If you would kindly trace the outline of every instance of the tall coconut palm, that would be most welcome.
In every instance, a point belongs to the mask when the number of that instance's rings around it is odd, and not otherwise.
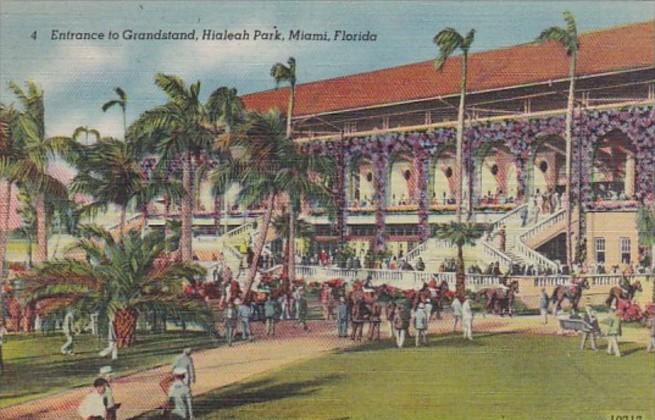
[[[437,238],[450,242],[452,245],[457,247],[456,287],[456,293],[460,296],[465,295],[465,270],[463,252],[463,247],[467,245],[474,245],[476,240],[483,236],[484,229],[478,225],[470,223],[464,223],[452,222],[448,224],[441,225],[437,228],[436,235]]]
[[[121,108],[123,120],[124,135],[124,139],[126,138],[127,130],[126,118],[127,96],[124,90],[117,86],[114,90],[118,98],[119,99],[114,99],[107,102],[102,105],[103,112],[105,112],[111,108],[117,106]]]
[[[210,120],[215,121],[218,129],[222,128],[223,133],[217,137],[213,157],[214,162],[219,164],[223,158],[223,154],[229,149],[229,145],[233,142],[234,138],[239,136],[239,133],[235,133],[234,129],[244,122],[245,114],[245,107],[235,88],[220,87],[211,94],[207,104],[209,111]],[[222,203],[223,195],[214,195],[214,207],[213,212],[215,229],[218,231],[220,224],[220,214]]]
[[[651,271],[655,272],[655,204],[641,207],[638,212],[638,224],[637,224],[639,235],[639,240],[642,245],[650,248],[651,257],[650,255]]]
[[[295,58],[289,57],[286,65],[279,62],[272,66],[270,73],[276,83],[276,87],[283,82],[288,82],[290,87],[286,120],[286,137],[292,138],[292,121],[295,103],[296,83],[296,63]],[[289,278],[292,283],[295,279],[295,243],[294,239],[295,233],[295,204],[294,197],[291,197],[293,191],[288,188],[289,204],[289,231],[288,254],[287,259],[289,266]]]
[[[192,261],[192,229],[194,186],[193,177],[195,161],[213,148],[217,134],[215,117],[219,114],[212,110],[213,103],[202,104],[199,97],[201,84],[200,80],[188,86],[181,78],[172,75],[156,74],[154,83],[166,94],[168,102],[145,112],[128,129],[128,139],[136,142],[138,138],[145,144],[150,145],[160,154],[159,167],[166,169],[171,161],[181,161],[183,196],[181,200],[180,212],[182,227],[180,244],[182,261]]]
[[[294,57],[289,57],[285,66],[283,63],[277,63],[272,66],[270,73],[275,80],[276,86],[283,82],[288,82],[290,86],[290,92],[288,104],[288,108],[286,118],[286,137],[292,137],[292,121],[295,103],[296,73],[296,62]]]
[[[247,274],[245,291],[249,291],[254,281],[259,261],[265,244],[273,214],[275,198],[284,192],[286,186],[278,175],[284,161],[284,153],[292,146],[290,140],[285,136],[283,119],[277,109],[264,114],[258,113],[251,113],[246,123],[245,136],[246,141],[239,142],[243,148],[242,156],[234,157],[228,157],[228,163],[219,167],[210,174],[210,180],[214,184],[214,194],[222,193],[231,182],[238,182],[241,188],[236,200],[246,206],[263,203],[265,208],[263,219],[259,226],[259,231],[255,245],[253,262]]]
[[[289,212],[287,256],[289,279],[292,283],[295,279],[295,261],[296,215],[300,208],[300,204],[303,199],[313,201],[333,212],[333,197],[328,186],[329,178],[336,173],[336,166],[334,160],[327,156],[301,152],[291,141],[287,141],[282,152],[283,157],[280,163],[280,167],[276,176],[276,182],[283,187],[289,199],[288,213]]]
[[[125,233],[126,216],[128,207],[137,198],[142,197],[147,186],[143,179],[140,163],[140,158],[130,143],[108,137],[104,137],[92,145],[87,147],[82,158],[73,160],[78,172],[72,180],[70,187],[73,192],[86,194],[92,196],[94,201],[85,207],[88,213],[101,209],[105,209],[111,204],[117,205],[120,209],[119,238],[122,238]]]
[[[447,61],[456,50],[461,50],[462,54],[461,65],[460,94],[460,99],[458,111],[457,129],[456,136],[456,163],[458,170],[458,187],[456,193],[457,221],[461,223],[462,215],[462,201],[464,169],[463,152],[463,143],[465,115],[465,106],[467,87],[467,77],[468,55],[471,46],[474,40],[475,30],[471,29],[464,37],[452,28],[445,28],[435,35],[433,42],[439,49],[439,55],[435,62],[437,71],[442,71],[444,66]],[[469,191],[469,199],[471,199],[472,191]],[[469,205],[469,216],[471,210]]]
[[[15,128],[11,130],[15,140],[16,159],[10,177],[25,188],[29,188],[35,195],[35,204],[37,223],[37,250],[34,262],[39,263],[45,261],[48,256],[47,242],[48,238],[46,207],[46,196],[67,198],[68,193],[65,185],[48,173],[48,166],[52,158],[59,153],[68,153],[71,142],[69,137],[46,137],[44,97],[43,91],[32,81],[26,82],[27,92],[14,82],[9,85],[22,107]]]
[[[72,247],[85,253],[86,259],[62,259],[44,263],[23,277],[26,285],[25,294],[29,302],[34,303],[47,299],[65,300],[92,313],[104,313],[112,320],[118,338],[117,343],[119,347],[129,346],[133,341],[139,315],[147,310],[157,309],[194,311],[201,315],[208,315],[201,305],[184,297],[182,290],[184,280],[192,282],[206,273],[199,265],[175,262],[161,258],[165,245],[157,233],[151,233],[142,238],[137,231],[129,232],[122,242],[115,241],[110,233],[99,226],[88,225],[80,227],[83,237]]]
[[[3,172],[9,172],[10,168],[15,162],[16,156],[11,135],[11,126],[14,124],[17,117],[17,112],[14,107],[0,103],[0,280],[4,272],[4,264],[6,255],[9,232],[9,220],[11,208],[11,203],[13,180],[3,174]]]
[[[572,201],[572,132],[575,92],[576,67],[578,50],[580,46],[575,19],[571,12],[565,11],[563,15],[565,23],[565,27],[554,26],[546,29],[537,37],[537,42],[543,42],[552,41],[560,43],[564,48],[569,59],[569,87],[565,125],[566,157],[565,167],[566,179],[566,208],[567,212],[566,216],[567,224],[566,236],[567,262],[568,267],[572,267],[573,259],[572,228],[572,214],[573,210]],[[580,231],[576,237],[580,238]],[[579,219],[583,218],[581,213]]]

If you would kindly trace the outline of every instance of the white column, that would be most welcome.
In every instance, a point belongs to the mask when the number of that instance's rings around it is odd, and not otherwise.
[[[632,154],[628,154],[626,158],[625,170],[624,187],[625,195],[629,198],[633,196],[635,192],[635,185],[636,163],[635,156]]]

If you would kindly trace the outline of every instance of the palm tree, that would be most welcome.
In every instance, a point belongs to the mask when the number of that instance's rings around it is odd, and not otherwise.
[[[272,219],[272,226],[280,237],[285,238],[284,250],[284,254],[286,257],[287,262],[286,267],[286,271],[289,281],[292,282],[296,278],[290,274],[292,269],[295,270],[295,260],[293,264],[288,261],[293,257],[289,250],[290,241],[294,240],[297,238],[311,238],[314,233],[313,225],[301,219],[296,220],[294,224],[294,232],[295,236],[293,239],[290,234],[289,215],[283,214]]]
[[[554,26],[546,29],[536,38],[538,42],[554,41],[560,43],[564,48],[569,58],[569,89],[565,125],[566,157],[566,194],[567,226],[566,235],[567,263],[568,267],[572,267],[573,259],[572,228],[572,193],[571,189],[572,185],[572,129],[575,94],[575,83],[577,55],[580,45],[577,33],[577,28],[574,16],[569,11],[565,11],[563,14],[566,25],[565,27]],[[581,232],[576,236],[579,238]],[[581,220],[582,215],[578,216]]]
[[[272,218],[275,198],[284,192],[286,186],[278,175],[284,161],[284,154],[292,145],[291,140],[285,136],[283,119],[277,110],[273,110],[266,113],[253,113],[249,115],[245,130],[245,141],[238,140],[235,144],[242,144],[243,150],[242,156],[236,157],[228,157],[228,162],[210,173],[210,179],[214,186],[214,194],[222,193],[230,183],[237,182],[242,186],[236,200],[247,206],[263,203],[265,210],[255,245],[253,261],[246,278],[246,294],[250,289],[254,281],[260,257],[264,247]]]
[[[292,121],[295,102],[296,72],[296,62],[294,57],[289,57],[287,61],[287,66],[280,62],[273,65],[270,72],[271,76],[275,79],[276,87],[282,82],[288,82],[290,86],[290,92],[286,120],[286,137],[292,137]]]
[[[474,245],[476,240],[480,238],[484,233],[484,229],[478,225],[467,223],[452,222],[448,224],[441,225],[437,228],[436,237],[443,240],[449,241],[452,245],[457,247],[456,291],[459,297],[465,295],[465,272],[463,252],[464,245]]]
[[[651,204],[650,206],[644,206],[639,209],[638,214],[638,225],[639,239],[642,245],[651,248],[650,254],[651,271],[655,272],[655,205]]]
[[[29,304],[48,299],[64,300],[91,313],[99,312],[105,314],[112,320],[118,338],[117,343],[119,347],[129,346],[133,341],[139,314],[154,309],[171,311],[190,310],[203,315],[207,315],[201,305],[184,297],[182,292],[183,280],[194,282],[196,277],[205,275],[205,269],[195,264],[175,262],[161,258],[165,246],[155,232],[142,237],[135,231],[128,233],[122,242],[116,242],[108,231],[97,225],[81,226],[83,237],[73,247],[84,252],[86,259],[62,259],[44,263],[23,277],[26,285],[25,291]]]
[[[15,162],[16,157],[11,134],[11,126],[14,125],[17,117],[17,112],[13,107],[0,103],[0,280],[4,272],[4,265],[6,254],[9,231],[9,220],[13,180],[8,177],[3,175],[3,172],[8,171]]]
[[[117,95],[118,99],[114,99],[107,102],[102,105],[102,111],[105,112],[109,109],[115,106],[119,106],[122,112],[124,133],[124,140],[127,133],[126,116],[127,97],[125,91],[119,87],[116,87],[114,90]]]
[[[458,188],[456,194],[457,222],[461,222],[461,213],[464,169],[463,168],[463,145],[465,109],[467,78],[467,68],[468,54],[471,46],[474,40],[475,30],[471,29],[465,37],[461,35],[453,28],[446,28],[441,31],[433,38],[433,42],[439,49],[439,56],[435,62],[436,69],[441,72],[445,64],[449,57],[458,49],[462,51],[461,70],[461,86],[456,138],[456,162],[458,170]],[[469,200],[471,197],[471,191],[469,191]]]
[[[147,186],[143,179],[140,163],[140,157],[130,143],[122,141],[110,137],[106,137],[91,145],[86,147],[82,157],[73,160],[78,171],[71,183],[70,187],[72,192],[87,194],[93,197],[94,201],[86,206],[85,213],[92,213],[100,209],[106,209],[110,203],[120,207],[119,239],[125,234],[126,215],[129,204],[138,198],[143,199],[139,204],[143,205],[144,197],[149,197],[146,192]]]
[[[296,212],[300,209],[300,204],[303,199],[317,202],[334,212],[331,190],[327,187],[331,174],[336,174],[336,166],[334,160],[326,156],[300,152],[297,146],[290,141],[284,142],[285,148],[282,152],[283,159],[280,163],[280,167],[276,177],[278,182],[286,192],[289,199],[288,214],[289,212],[287,256],[289,279],[292,283],[295,279],[295,262]]]
[[[145,112],[128,129],[128,139],[134,142],[140,139],[145,147],[150,146],[161,154],[158,165],[165,170],[171,161],[181,160],[182,180],[181,186],[183,193],[180,212],[182,227],[180,244],[182,261],[192,261],[192,228],[194,189],[193,174],[194,161],[216,146],[215,139],[220,132],[217,128],[217,118],[219,114],[212,108],[217,102],[202,103],[199,97],[201,85],[199,81],[187,86],[183,80],[176,76],[157,74],[154,82],[168,97],[167,103]],[[209,98],[216,96],[214,91]]]
[[[48,173],[48,165],[52,157],[59,153],[68,154],[71,143],[71,138],[61,137],[46,138],[45,134],[44,103],[44,93],[33,81],[26,82],[27,93],[14,82],[10,82],[10,88],[18,99],[23,109],[18,116],[15,129],[11,130],[15,140],[15,147],[16,153],[14,165],[3,165],[4,176],[11,174],[9,178],[14,180],[25,188],[29,188],[35,195],[37,250],[34,262],[39,263],[45,261],[48,256],[47,241],[48,237],[46,207],[46,196],[53,198],[67,198],[68,194],[66,186]]]
[[[223,153],[227,150],[234,139],[240,135],[240,133],[232,131],[244,122],[245,114],[245,107],[235,88],[221,87],[212,93],[209,98],[207,104],[210,120],[215,121],[218,129],[222,127],[223,133],[217,137],[213,157],[215,163],[219,163],[224,158]],[[220,225],[220,211],[222,204],[221,198],[224,196],[216,194],[214,197],[214,208],[213,210],[214,222],[217,232]]]

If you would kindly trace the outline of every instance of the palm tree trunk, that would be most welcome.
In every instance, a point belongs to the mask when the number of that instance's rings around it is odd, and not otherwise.
[[[37,193],[35,206],[36,210],[37,249],[34,261],[37,265],[44,262],[48,259],[47,229],[45,201],[45,197],[44,193]]]
[[[289,275],[288,273],[289,280],[292,284],[295,280],[295,217],[295,213],[293,203],[289,207],[289,227],[288,250],[288,267]]]
[[[124,206],[121,206],[120,218],[119,227],[119,241],[122,242],[125,234],[126,217],[127,209],[126,205],[122,205]]]
[[[290,91],[290,96],[288,106],[287,118],[286,131],[286,135],[289,139],[292,134],[292,120],[295,103],[295,84],[291,84]]]
[[[191,155],[188,151],[182,162],[182,181],[183,195],[181,199],[181,233],[180,244],[182,259],[183,262],[188,262],[192,260],[192,220],[193,190],[191,171]]]
[[[245,295],[247,295],[251,288],[254,281],[258,265],[266,240],[266,238],[272,217],[274,204],[275,195],[270,193],[266,201],[267,206],[255,247],[253,260],[246,279]]]
[[[463,247],[458,245],[457,254],[456,281],[456,293],[458,297],[465,295],[465,273],[464,268]]]
[[[116,334],[117,344],[118,348],[127,347],[133,343],[135,334],[138,317],[138,312],[131,308],[125,308],[117,311],[114,315],[114,326]]]
[[[216,235],[218,238],[219,234],[221,216],[222,201],[221,197],[223,196],[216,195],[214,198],[213,208],[214,226],[216,230]]]
[[[7,180],[2,180],[0,183],[0,280],[3,276],[5,265],[4,264],[6,256],[7,247],[9,232],[9,214],[11,210],[11,202],[12,184]]]
[[[567,195],[566,234],[567,264],[570,270],[572,266],[573,258],[572,229],[572,201],[573,195],[571,190],[572,184],[572,128],[574,104],[575,91],[576,51],[571,55],[570,68],[570,79],[565,126],[566,156],[565,170],[566,174],[566,197]],[[578,237],[581,235],[579,231]]]
[[[456,137],[456,162],[458,173],[458,187],[456,193],[456,208],[457,222],[461,224],[462,218],[462,209],[463,183],[464,168],[463,155],[464,120],[465,100],[466,95],[467,71],[467,53],[464,52],[462,60],[461,88]]]

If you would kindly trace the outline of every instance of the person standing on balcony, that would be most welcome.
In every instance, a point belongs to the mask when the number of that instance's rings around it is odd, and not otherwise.
[[[425,264],[422,259],[423,258],[419,256],[417,261],[416,263],[416,267],[415,267],[417,271],[425,271]]]
[[[501,224],[498,234],[499,238],[499,249],[504,253],[506,249],[506,229],[504,224]]]

